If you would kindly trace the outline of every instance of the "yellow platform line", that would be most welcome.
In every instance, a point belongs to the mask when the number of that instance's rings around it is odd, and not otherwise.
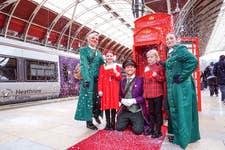
[[[4,105],[0,106],[0,111],[2,110],[11,109],[23,107],[25,107],[37,105],[52,103],[60,102],[65,101],[77,100],[78,98],[78,96],[73,96],[75,97],[58,98],[54,99],[43,100],[33,101],[21,103],[11,104]]]

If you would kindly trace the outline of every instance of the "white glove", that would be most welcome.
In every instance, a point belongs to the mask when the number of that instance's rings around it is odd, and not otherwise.
[[[124,102],[125,104],[125,99],[123,98],[122,97],[121,102],[124,106],[125,105]]]
[[[103,93],[102,91],[99,91],[98,94],[100,97],[104,94]]]
[[[153,72],[152,75],[152,77],[156,77],[157,76],[157,72]]]
[[[126,105],[130,106],[137,103],[136,102],[136,101],[133,97],[132,99],[127,99],[127,103],[129,103]]]
[[[147,66],[146,65],[144,72],[146,72],[150,70],[151,69]]]
[[[131,106],[133,104],[137,104],[136,100],[137,99],[134,98],[130,99]]]
[[[113,70],[116,76],[119,76],[121,74],[117,71],[116,67],[116,63],[113,67]]]
[[[123,104],[126,106],[128,106],[128,107],[134,104],[136,104],[136,100],[133,98],[131,99],[122,99],[121,102]]]
[[[123,105],[128,106],[130,105],[128,101],[129,99],[122,98],[121,102]]]

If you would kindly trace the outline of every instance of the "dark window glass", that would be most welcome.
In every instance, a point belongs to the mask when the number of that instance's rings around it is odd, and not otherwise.
[[[26,60],[26,80],[47,81],[57,81],[57,74],[56,63],[52,62],[48,62],[36,60]]]
[[[63,62],[63,76],[64,82],[67,82],[68,80],[68,68],[67,64],[64,64]]]
[[[16,58],[12,58],[5,56],[0,56],[0,82],[8,81],[13,80],[17,80],[17,60]]]

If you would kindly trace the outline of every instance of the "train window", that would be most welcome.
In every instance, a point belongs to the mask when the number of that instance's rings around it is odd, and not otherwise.
[[[35,81],[57,81],[57,74],[56,63],[52,62],[47,62],[36,60],[26,60],[26,80]]]
[[[12,58],[5,56],[0,56],[0,82],[9,81],[17,80],[17,60],[16,58]]]
[[[63,63],[63,76],[64,82],[67,82],[68,80],[68,68],[67,64]]]

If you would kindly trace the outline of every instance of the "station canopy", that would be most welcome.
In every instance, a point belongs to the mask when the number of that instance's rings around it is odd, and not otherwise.
[[[100,33],[100,42],[98,46],[101,51],[108,49],[115,51],[118,61],[121,62],[125,59],[132,56],[133,37],[134,23],[135,19],[133,15],[132,5],[132,1],[144,3],[143,15],[154,13],[165,13],[172,14],[174,18],[175,30],[178,33],[183,37],[199,37],[199,47],[201,56],[207,53],[211,53],[217,51],[223,51],[225,47],[221,39],[224,39],[224,35],[222,31],[224,22],[224,0],[216,0],[212,1],[204,0],[0,0],[0,35],[7,38],[12,38],[27,42],[38,44],[59,50],[70,51],[75,53],[79,53],[79,48],[86,44],[86,35],[93,31]]]
[[[130,50],[132,49],[133,42],[133,38],[134,18],[132,14],[131,1],[127,0],[113,0],[106,0],[102,1],[92,0],[33,0],[43,6],[55,12],[81,24],[109,38],[117,43],[119,43],[124,46]]]

